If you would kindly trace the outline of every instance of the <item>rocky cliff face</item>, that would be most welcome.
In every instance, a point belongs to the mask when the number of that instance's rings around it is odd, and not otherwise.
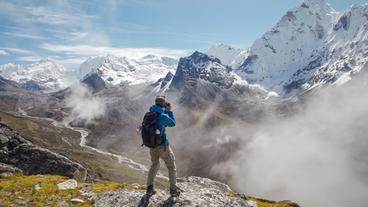
[[[46,149],[35,146],[33,144],[22,137],[17,133],[4,124],[0,123],[0,163],[4,164],[4,163],[15,167],[23,171],[23,173],[27,175],[40,174],[51,174],[62,175],[82,180],[86,179],[87,172],[85,168],[81,165],[61,155],[52,152]]]

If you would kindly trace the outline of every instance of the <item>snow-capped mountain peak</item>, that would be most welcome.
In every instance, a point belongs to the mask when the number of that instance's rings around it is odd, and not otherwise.
[[[46,58],[39,61],[39,62],[27,65],[7,64],[0,66],[0,74],[6,78],[17,82],[21,84],[26,84],[27,82],[32,81],[32,84],[38,84],[40,88],[41,88],[47,91],[50,90],[56,90],[61,89],[67,86],[67,82],[66,82],[65,78],[67,71],[65,67],[58,63],[54,60],[50,58]]]
[[[148,83],[152,83],[156,81],[164,75],[162,74],[167,74],[169,72],[174,72],[177,64],[177,60],[167,57],[161,57],[154,55],[148,55],[138,59],[134,59],[125,57],[121,57],[115,56],[110,54],[105,56],[93,57],[88,58],[85,62],[82,63],[79,69],[79,78],[81,79],[88,74],[93,73],[99,74],[105,82],[113,85],[117,85],[123,83],[135,84]]]
[[[310,6],[318,7],[321,8],[319,7],[324,7],[328,5],[326,1],[324,0],[305,0],[302,2],[302,6],[306,7],[305,6],[311,7]]]
[[[288,84],[293,84],[294,79],[292,78],[294,74],[306,67],[319,55],[321,49],[339,14],[323,0],[306,0],[299,6],[287,12],[274,27],[260,38],[256,40],[250,49],[249,55],[237,71],[242,77],[253,83],[259,84],[270,90],[274,90],[282,95]]]

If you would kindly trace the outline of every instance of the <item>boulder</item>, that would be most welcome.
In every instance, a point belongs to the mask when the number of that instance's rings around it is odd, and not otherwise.
[[[76,189],[78,185],[77,181],[73,179],[70,179],[61,183],[57,184],[58,189],[61,190],[65,190]]]
[[[70,202],[75,203],[85,203],[85,201],[79,198],[74,198],[70,200],[72,201]]]

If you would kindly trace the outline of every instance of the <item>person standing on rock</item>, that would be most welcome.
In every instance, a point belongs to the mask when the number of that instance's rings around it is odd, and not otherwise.
[[[175,157],[166,134],[166,127],[173,127],[176,125],[176,121],[173,112],[171,111],[172,107],[170,103],[166,102],[165,96],[157,96],[155,99],[155,104],[150,107],[149,112],[146,113],[141,127],[141,132],[144,145],[150,148],[150,155],[152,164],[149,170],[147,180],[147,195],[152,196],[157,192],[154,189],[154,180],[160,167],[160,163],[159,158],[163,159],[165,163],[168,170],[170,185],[170,193],[172,197],[178,196],[178,192],[176,184],[176,178],[177,174],[176,170]]]

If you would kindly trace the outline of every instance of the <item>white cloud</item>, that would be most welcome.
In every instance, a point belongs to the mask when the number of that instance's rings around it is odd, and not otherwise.
[[[45,43],[40,46],[40,48],[50,51],[55,52],[61,52],[68,55],[81,56],[89,57],[87,56],[97,56],[101,55],[112,54],[118,56],[123,56],[131,58],[140,58],[148,54],[152,54],[160,56],[179,57],[187,55],[189,51],[188,50],[180,49],[156,48],[119,48],[103,46],[79,45],[65,45],[51,44]]]
[[[101,98],[92,95],[88,88],[84,85],[77,82],[71,86],[71,94],[67,96],[66,101],[66,105],[72,109],[70,116],[71,120],[80,120],[85,121],[88,123],[93,123],[96,119],[101,117],[105,114],[106,106],[105,102]]]
[[[68,25],[75,24],[82,21],[89,20],[97,19],[98,17],[99,16],[90,15],[86,15],[78,13],[65,12],[65,11],[50,10],[50,8],[42,7],[26,7],[26,11],[30,16],[29,21],[30,21],[47,24],[52,25]],[[63,5],[66,6],[67,8],[67,5]]]
[[[9,55],[9,53],[4,50],[0,50],[0,55]]]
[[[35,62],[36,62],[42,59],[41,57],[31,56],[23,56],[16,58],[20,61]]]
[[[90,21],[94,20],[98,18],[98,16],[91,15],[85,14],[81,11],[74,7],[72,5],[69,1],[53,1],[48,4],[47,3],[42,6],[34,6],[36,5],[29,6],[25,6],[25,4],[34,4],[31,2],[18,2],[16,1],[10,2],[0,1],[0,16],[4,16],[8,19],[15,22],[25,25],[30,22],[51,25],[75,25],[85,21]]]
[[[7,52],[21,54],[32,54],[33,52],[29,50],[24,49],[16,48],[2,47],[4,48],[0,48],[1,50],[5,50]]]
[[[84,31],[76,29],[67,30],[63,29],[50,29],[49,28],[45,29],[46,32],[51,34],[55,37],[59,39],[71,41],[81,40],[83,37],[83,39],[89,35],[91,35],[86,31]]]
[[[87,59],[83,57],[77,58],[77,57],[75,58],[57,58],[55,59],[58,63],[63,65],[65,67],[70,70],[76,70],[80,65],[82,63]]]
[[[4,32],[1,34],[4,34],[12,37],[16,37],[25,38],[34,39],[38,40],[47,39],[46,37],[36,35],[28,34],[21,33],[15,32]]]
[[[282,116],[266,112],[271,115],[269,119],[264,119],[251,127],[237,127],[242,138],[242,144],[238,144],[239,150],[230,156],[227,162],[216,165],[212,170],[224,173],[223,175],[230,178],[230,184],[238,190],[259,197],[264,197],[276,200],[290,199],[298,203],[302,206],[325,207],[366,206],[368,199],[368,159],[368,136],[368,130],[367,126],[368,120],[368,95],[365,91],[368,85],[368,75],[365,71],[357,74],[348,82],[341,86],[335,87],[326,87],[305,95],[299,100],[294,102],[294,109],[288,109],[290,114],[282,112]],[[238,131],[234,129],[231,133]]]
[[[84,57],[79,57],[65,58],[58,56],[40,57],[42,56],[25,55],[27,56],[21,56],[16,59],[18,61],[31,62],[38,62],[42,60],[47,58],[51,58],[54,61],[62,65],[69,70],[74,70],[78,68],[80,64],[84,62],[87,59]]]

